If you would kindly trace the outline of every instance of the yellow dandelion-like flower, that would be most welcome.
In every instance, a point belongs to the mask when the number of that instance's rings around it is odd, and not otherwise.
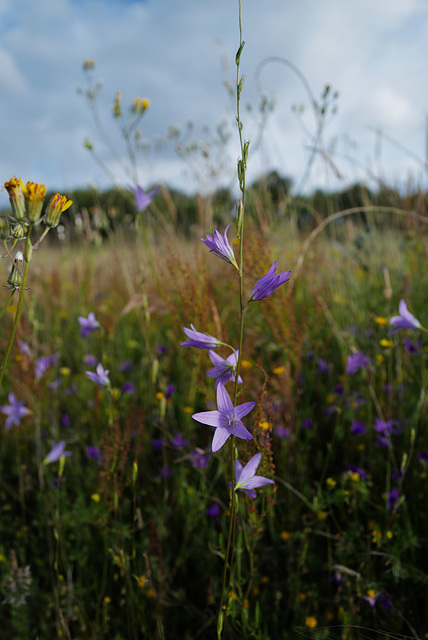
[[[95,493],[91,495],[91,499],[95,502],[100,502],[100,495],[97,493]]]
[[[313,629],[317,626],[317,620],[315,617],[311,616],[307,616],[305,619],[305,624],[308,628]]]
[[[164,392],[159,391],[159,392],[156,393],[156,399],[158,400],[162,400],[165,396]]]
[[[250,361],[243,359],[241,361],[241,368],[245,370],[251,369],[253,365]]]
[[[327,485],[331,487],[335,487],[337,483],[336,482],[333,478],[329,477],[326,481]]]
[[[51,228],[54,228],[58,226],[61,214],[66,210],[72,205],[72,200],[67,200],[66,196],[63,196],[57,193],[52,196],[46,208],[46,211],[44,219],[46,225]]]
[[[379,343],[382,348],[389,348],[393,347],[394,343],[390,340],[386,339],[381,339]]]
[[[285,370],[285,367],[283,366],[280,366],[273,368],[272,373],[275,375],[279,375],[277,376],[284,374]]]
[[[137,577],[137,585],[140,589],[141,588],[145,587],[148,581],[147,577],[145,575],[141,575]]]
[[[95,60],[91,59],[92,60],[85,60],[83,63],[83,69],[86,70],[93,69],[95,66]]]
[[[13,215],[14,219],[18,221],[23,221],[25,218],[25,203],[22,195],[20,191],[23,186],[23,182],[19,179],[13,177],[9,181],[4,182],[4,187],[8,193]]]
[[[263,420],[259,422],[258,425],[262,430],[267,431],[271,428],[271,427],[270,423],[265,420]]]
[[[60,375],[66,377],[70,376],[71,372],[71,369],[68,367],[61,367],[59,370]]]
[[[386,533],[387,540],[388,539],[392,539],[393,535],[392,531],[390,530],[389,529]]]
[[[192,414],[193,412],[193,407],[187,405],[183,407],[183,412],[187,414]]]
[[[21,183],[21,190],[24,197],[26,209],[26,219],[32,223],[36,222],[40,217],[43,204],[46,193],[46,185],[44,185],[32,182],[27,182],[25,186]]]
[[[111,598],[107,596],[106,595],[103,599],[103,604],[106,605],[110,603],[111,602]]]
[[[280,535],[281,539],[285,541],[289,540],[291,538],[291,534],[287,531],[285,530],[280,533]]]
[[[378,316],[378,317],[375,318],[375,323],[379,325],[379,326],[383,326],[387,324],[388,323],[388,319],[387,318]]]

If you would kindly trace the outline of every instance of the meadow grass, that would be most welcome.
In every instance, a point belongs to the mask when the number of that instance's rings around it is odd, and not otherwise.
[[[178,347],[190,323],[228,343],[237,335],[236,286],[227,266],[190,241],[165,239],[152,244],[155,279],[141,244],[111,240],[99,248],[42,249],[31,274],[24,312],[4,382],[2,405],[10,391],[32,412],[1,436],[1,618],[6,638],[70,638],[214,638],[228,517],[227,456],[210,452],[211,429],[192,420],[191,413],[214,406],[214,385],[205,374],[211,365],[206,353]],[[428,630],[426,611],[426,511],[427,467],[425,343],[419,343],[421,332],[399,332],[389,337],[386,320],[397,313],[399,298],[405,297],[415,316],[425,323],[426,241],[422,231],[398,230],[383,222],[369,231],[355,222],[330,226],[310,245],[298,278],[288,289],[286,284],[260,305],[253,305],[243,348],[244,390],[238,402],[257,399],[256,411],[245,420],[255,439],[239,450],[244,462],[259,448],[267,461],[260,474],[272,473],[276,487],[261,489],[258,501],[241,500],[236,541],[234,591],[228,594],[229,624],[225,637],[283,638],[306,637],[423,637]],[[295,266],[303,238],[291,218],[280,227],[264,229],[248,224],[246,244],[247,288],[251,288],[265,265],[278,255],[280,269]],[[110,371],[111,393],[96,385],[84,374],[99,362]],[[71,455],[60,462],[42,464],[53,443],[64,439]],[[101,327],[83,339],[77,319],[93,311]],[[359,352],[369,357],[370,366],[347,375],[347,356]],[[380,442],[376,421],[395,421],[386,442]],[[34,371],[38,359],[58,355],[37,380]],[[7,337],[12,315],[4,316],[3,342]],[[406,350],[404,333],[408,334],[417,353]],[[362,424],[361,434],[351,432],[356,422]]]

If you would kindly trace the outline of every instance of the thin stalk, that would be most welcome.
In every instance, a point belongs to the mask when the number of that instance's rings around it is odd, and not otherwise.
[[[29,268],[30,263],[26,261],[24,271],[20,288],[20,293],[16,312],[11,334],[9,340],[5,355],[3,361],[2,367],[0,373],[0,387],[1,387],[4,375],[7,365],[9,356],[12,348],[18,325],[21,313],[23,302],[26,282],[28,274]],[[28,255],[28,249],[31,244],[30,237],[30,230],[29,230],[26,241],[25,254]]]
[[[10,303],[14,294],[16,290],[14,287],[11,292],[5,304],[0,313],[0,318],[2,317]]]

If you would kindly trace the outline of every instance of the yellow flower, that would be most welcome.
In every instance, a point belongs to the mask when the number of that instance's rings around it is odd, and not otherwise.
[[[33,223],[37,221],[40,217],[43,204],[46,193],[46,185],[44,185],[32,182],[27,182],[25,186],[21,182],[21,190],[25,199],[26,213],[26,217],[27,221]]]
[[[313,629],[317,626],[317,620],[316,618],[312,616],[309,616],[305,618],[305,624],[308,628]]]
[[[328,516],[328,514],[326,512],[322,511],[320,513],[319,511],[318,518],[321,520],[326,520]]]
[[[5,555],[0,553],[0,563],[3,563],[7,561],[7,559]]]
[[[138,97],[134,99],[134,103],[132,107],[132,112],[135,113],[143,114],[147,109],[150,105],[150,101],[146,98],[142,99]]]
[[[161,400],[165,397],[165,394],[162,392],[160,391],[156,393],[156,399]]]
[[[270,423],[265,420],[263,420],[259,422],[258,425],[263,431],[268,431],[271,427]]]
[[[83,69],[86,70],[93,69],[95,66],[95,60],[91,59],[92,60],[85,60],[83,63]]]
[[[63,196],[57,193],[52,196],[47,206],[44,220],[46,225],[51,228],[54,228],[58,226],[61,214],[66,210],[72,205],[72,200],[67,200],[66,196]]]
[[[59,370],[60,374],[65,377],[69,376],[71,373],[71,369],[68,367],[61,367]]]
[[[376,595],[376,591],[373,589],[369,589],[367,592],[367,594],[370,598],[374,598]]]
[[[111,598],[107,596],[106,595],[103,599],[103,604],[106,605],[110,603],[111,602]]]
[[[187,405],[183,407],[183,412],[187,414],[192,414],[193,412],[193,408],[189,406],[187,406]]]
[[[137,584],[139,588],[142,588],[147,584],[148,580],[146,576],[144,575],[139,575],[141,576],[137,577]]]
[[[243,359],[241,361],[241,368],[246,370],[252,368],[253,365],[252,364],[250,361]]]
[[[285,541],[289,540],[291,538],[291,534],[287,531],[285,530],[280,533],[280,535],[281,539]]]
[[[258,587],[254,587],[252,590],[253,595],[258,595],[260,593],[260,589]]]
[[[22,180],[13,177],[9,181],[4,182],[4,187],[7,191],[9,195],[9,198],[12,210],[13,216],[17,221],[21,221],[25,220],[25,203],[20,191],[20,188],[24,186]]]
[[[237,598],[236,594],[232,591],[229,591],[228,595],[229,599],[234,600],[238,599]]]
[[[333,478],[329,477],[328,479],[327,477],[326,483],[331,487],[332,487],[336,486],[336,482]]]
[[[394,344],[391,340],[385,339],[381,339],[380,342],[380,346],[382,346],[384,348],[389,348],[393,347],[393,343]]]
[[[383,363],[385,359],[383,355],[381,354],[376,354],[376,359],[379,363]]]
[[[280,375],[284,374],[285,370],[285,367],[283,366],[279,366],[274,368],[273,367],[272,373],[275,375]]]
[[[386,532],[386,536],[388,539],[392,539],[393,535],[392,531],[389,530]]]
[[[261,583],[263,584],[267,584],[269,581],[270,580],[268,576],[263,576],[261,579]]]
[[[97,493],[95,493],[91,495],[91,498],[93,501],[98,503],[100,500],[100,495]]]
[[[375,324],[376,322],[379,326],[383,326],[387,324],[388,323],[388,319],[384,317],[379,317],[379,316],[375,318]]]

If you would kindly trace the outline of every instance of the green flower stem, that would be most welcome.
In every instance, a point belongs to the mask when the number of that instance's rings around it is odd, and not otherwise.
[[[0,313],[0,318],[2,317],[10,303],[15,292],[15,288],[14,290],[13,288],[5,304]]]
[[[0,387],[1,387],[5,371],[7,366],[8,360],[12,347],[16,333],[21,313],[24,297],[25,287],[29,269],[29,265],[30,263],[26,261],[24,271],[20,288],[20,293],[16,312],[11,334],[4,358],[0,374]],[[30,233],[28,233],[26,241],[25,249],[26,249],[25,255],[27,255],[27,249],[31,244],[30,237]]]
[[[234,385],[233,403],[236,407],[238,391],[238,380],[242,355],[242,351],[244,332],[244,323],[246,308],[244,301],[243,255],[244,222],[245,200],[245,188],[246,152],[242,134],[242,123],[240,117],[240,96],[242,88],[242,82],[240,76],[240,57],[244,44],[242,36],[241,0],[238,0],[239,6],[239,24],[240,42],[236,59],[237,77],[236,75],[237,120],[241,152],[240,169],[238,165],[238,175],[242,197],[242,206],[238,208],[238,222],[239,253],[240,255],[239,264],[240,300],[240,319],[239,352]],[[227,544],[224,562],[222,588],[217,623],[217,635],[219,640],[223,637],[225,626],[224,608],[228,611],[224,604],[226,594],[227,574],[229,568],[229,584],[233,573],[233,561],[235,544],[236,524],[235,468],[236,450],[235,437],[231,436],[231,451],[230,455],[231,473],[230,506],[230,513]]]

